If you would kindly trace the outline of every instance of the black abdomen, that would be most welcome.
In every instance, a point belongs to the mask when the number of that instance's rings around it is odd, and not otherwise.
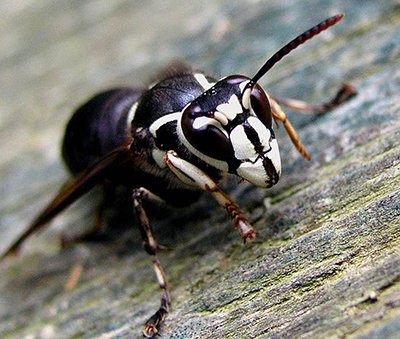
[[[113,149],[124,142],[128,136],[129,132],[127,122],[128,113],[133,104],[137,101],[143,91],[126,88],[121,88],[103,92],[95,96],[76,110],[72,117],[67,125],[62,147],[62,155],[68,167],[73,174],[77,174],[91,165]]]

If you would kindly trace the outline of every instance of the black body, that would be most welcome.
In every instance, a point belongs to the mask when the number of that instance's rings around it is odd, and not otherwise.
[[[121,88],[106,91],[96,95],[76,110],[67,125],[62,147],[62,155],[66,164],[71,172],[76,175],[83,171],[125,141],[129,134],[126,121],[129,110],[141,95],[142,91],[128,88]]]
[[[106,179],[114,183],[123,185],[129,189],[143,187],[156,194],[170,205],[179,207],[189,205],[198,198],[201,192],[197,187],[185,185],[172,172],[161,170],[150,155],[154,145],[159,149],[165,151],[172,149],[176,151],[180,157],[191,162],[204,171],[215,180],[219,180],[221,176],[219,171],[204,162],[191,153],[180,143],[176,134],[176,121],[169,122],[161,126],[157,131],[157,139],[153,137],[149,131],[149,126],[159,118],[170,113],[179,112],[189,103],[202,94],[204,90],[193,77],[193,72],[182,68],[175,72],[170,74],[148,90],[131,89],[127,88],[113,89],[96,95],[77,109],[67,125],[62,147],[62,155],[68,167],[73,174],[77,175],[97,162],[111,151],[125,142],[131,136],[135,139],[134,147],[136,152],[140,152],[142,156],[126,162],[111,172]],[[137,104],[132,122],[128,121],[130,109]]]

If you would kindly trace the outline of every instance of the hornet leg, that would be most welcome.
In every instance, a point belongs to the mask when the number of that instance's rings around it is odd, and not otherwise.
[[[304,146],[299,139],[297,134],[287,117],[285,113],[280,106],[280,104],[303,113],[312,113],[323,114],[332,109],[338,106],[353,97],[357,94],[355,87],[348,83],[345,83],[340,89],[332,100],[326,103],[318,104],[312,104],[302,101],[293,99],[270,97],[270,101],[272,112],[274,119],[281,121],[292,142],[301,155],[306,159],[310,161],[310,156]]]
[[[96,210],[94,218],[88,228],[84,230],[80,233],[74,234],[67,234],[65,233],[61,235],[61,244],[62,248],[66,248],[80,242],[101,241],[107,240],[105,233],[107,222],[106,224],[107,219],[105,216],[105,211],[112,207],[112,203],[115,199],[115,188],[108,183],[104,183],[102,188],[103,190],[103,197]]]
[[[165,162],[174,174],[184,182],[200,187],[202,190],[210,192],[217,201],[228,213],[231,217],[233,224],[238,229],[241,236],[244,241],[255,239],[256,232],[239,207],[229,196],[219,189],[217,185],[208,175],[192,164],[182,159],[173,151],[168,151],[164,157]]]
[[[155,195],[143,188],[138,189],[134,189],[132,196],[135,213],[137,217],[139,225],[139,229],[143,240],[143,245],[145,250],[151,257],[153,263],[153,267],[157,277],[159,285],[162,291],[161,300],[161,304],[158,310],[146,321],[143,334],[146,338],[151,338],[157,334],[158,334],[160,326],[163,322],[170,309],[170,299],[169,288],[165,273],[157,256],[157,250],[162,249],[162,247],[158,245],[154,237],[152,229],[142,204],[142,198],[147,197],[153,198]]]
[[[270,102],[273,118],[282,122],[286,131],[288,134],[292,142],[298,151],[305,159],[310,160],[311,158],[305,147],[300,140],[294,128],[288,119],[285,113],[281,108],[277,102],[271,99]]]
[[[354,86],[349,83],[344,83],[337,93],[333,99],[328,102],[324,103],[317,104],[313,104],[298,100],[289,98],[282,98],[272,97],[273,100],[282,105],[297,111],[304,113],[313,113],[322,114],[326,112],[335,108],[353,97],[358,93]]]

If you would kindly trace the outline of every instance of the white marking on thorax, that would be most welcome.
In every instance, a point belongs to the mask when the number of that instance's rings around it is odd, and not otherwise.
[[[155,139],[156,137],[156,133],[159,128],[163,125],[175,120],[178,121],[182,113],[180,112],[175,112],[163,116],[159,118],[152,123],[149,128],[150,133],[152,134]]]
[[[197,73],[193,75],[197,82],[203,87],[204,91],[206,91],[211,88],[211,87],[215,85],[215,83],[211,82],[208,81],[204,74],[198,73]]]
[[[243,110],[238,98],[236,95],[232,95],[228,101],[228,103],[224,103],[217,106],[216,110],[224,114],[229,120],[233,120],[236,116],[238,114],[243,113]]]
[[[130,109],[127,116],[127,124],[128,128],[130,128],[133,120],[135,116],[138,105],[138,102],[137,102],[133,104]]]

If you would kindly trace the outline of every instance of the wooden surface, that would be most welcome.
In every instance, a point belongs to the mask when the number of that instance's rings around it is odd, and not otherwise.
[[[235,73],[252,75],[267,57],[296,35],[328,16],[343,11],[347,15],[342,23],[299,49],[273,69],[261,82],[269,93],[317,102],[330,97],[345,79],[357,85],[360,94],[347,104],[319,118],[287,111],[313,158],[311,162],[302,161],[281,128],[277,131],[282,155],[283,178],[272,190],[262,190],[231,178],[225,187],[248,214],[259,234],[254,243],[243,245],[225,213],[206,195],[190,209],[154,212],[152,220],[159,241],[173,249],[160,255],[172,287],[173,309],[162,330],[163,338],[280,338],[291,337],[310,338],[397,338],[400,332],[400,101],[400,6],[398,1],[315,1],[306,7],[302,1],[217,1],[184,5],[179,1],[145,1],[138,2],[97,0],[82,2],[25,2],[3,1],[0,5],[0,66],[1,70],[0,141],[1,196],[0,203],[0,253],[17,236],[68,176],[59,157],[59,146],[65,123],[74,107],[97,91],[117,85],[146,84],[163,66],[179,58],[218,77]],[[94,198],[85,200],[55,220],[50,231],[29,241],[20,257],[0,262],[0,338],[139,337],[143,323],[159,304],[159,292],[149,260],[142,248],[136,227],[114,243],[83,244],[58,252],[57,234],[80,230],[89,224]],[[83,264],[82,276],[74,289],[65,292],[64,286],[73,267]]]

